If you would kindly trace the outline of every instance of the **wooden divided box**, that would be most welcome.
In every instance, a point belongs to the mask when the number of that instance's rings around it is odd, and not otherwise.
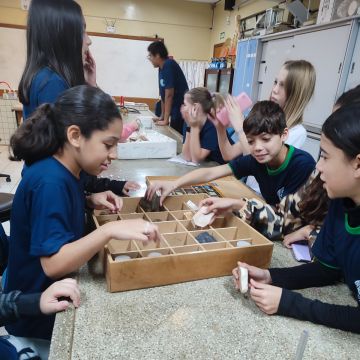
[[[146,212],[139,206],[140,198],[123,198],[123,207],[118,214],[107,214],[103,211],[94,211],[94,220],[97,227],[109,221],[113,221],[140,218],[157,224],[161,235],[159,244],[152,243],[147,245],[131,239],[124,241],[111,240],[105,248],[105,272],[108,291],[115,292],[159,286],[215,277],[230,275],[239,260],[263,268],[269,267],[273,249],[273,244],[263,236],[236,216],[232,214],[216,218],[212,224],[206,228],[196,228],[191,220],[194,213],[186,204],[189,199],[196,204],[209,195],[204,194],[170,196],[165,200],[163,211],[155,212]],[[204,233],[211,236],[211,242],[204,242],[202,237]]]

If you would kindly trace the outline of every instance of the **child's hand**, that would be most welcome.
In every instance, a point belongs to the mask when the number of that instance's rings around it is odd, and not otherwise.
[[[95,193],[87,197],[88,203],[89,206],[95,209],[108,209],[112,212],[114,212],[114,213],[118,211],[122,208],[123,202],[121,198],[113,193],[112,191],[107,191],[99,193]]]
[[[248,269],[248,274],[249,280],[252,279],[258,282],[265,284],[269,284],[271,283],[271,279],[270,272],[266,270],[240,262],[237,262],[237,267],[232,270],[234,284],[237,291],[241,288],[239,272],[238,267],[240,266]]]
[[[231,122],[232,126],[235,130],[237,132],[243,131],[243,127],[244,117],[242,113],[241,109],[235,98],[229,95],[226,100],[225,102],[225,106],[227,110],[230,122]]]
[[[237,210],[242,208],[244,204],[244,201],[240,199],[223,198],[211,197],[212,198],[207,198],[203,200],[199,203],[199,207],[206,206],[208,209],[207,213],[213,212],[217,215],[225,214],[234,210]]]
[[[93,86],[97,86],[96,81],[96,63],[90,51],[91,50],[88,50],[85,55],[85,61],[83,66],[84,68],[84,74],[85,80],[89,85]]]
[[[184,103],[182,106],[181,104],[180,110],[182,117],[187,125],[189,126],[189,114],[185,107]]]
[[[312,232],[312,227],[308,225],[301,228],[285,236],[283,241],[283,245],[288,248],[291,248],[293,243],[301,240],[305,240],[309,241],[311,230]]]
[[[128,196],[130,191],[134,191],[139,189],[141,188],[140,184],[131,181],[127,181],[124,186],[123,190],[122,191],[124,195]]]
[[[278,287],[267,284],[262,283],[251,279],[250,282],[250,295],[252,299],[255,303],[260,309],[260,310],[269,315],[277,313],[279,306],[282,293],[282,289]]]
[[[71,303],[67,300],[63,300],[59,301],[59,298],[65,297],[71,299],[75,307],[78,307],[80,304],[80,292],[76,280],[69,278],[59,281],[55,282],[45,290],[42,294],[40,298],[40,309],[43,314],[50,314],[66,310]]]
[[[175,182],[173,181],[156,181],[149,185],[148,187],[145,196],[149,201],[153,198],[154,194],[159,190],[161,192],[160,203],[161,207],[163,204],[163,202],[170,193],[176,188],[175,186]]]
[[[142,219],[133,219],[129,220],[123,220],[105,223],[101,228],[105,228],[109,235],[109,238],[117,240],[134,240],[141,241],[145,243],[152,241],[156,243],[160,242],[160,236],[158,226]]]
[[[213,110],[208,116],[209,120],[212,122],[215,127],[215,128],[224,127],[224,126],[219,120],[215,112]]]
[[[198,128],[202,126],[204,116],[201,107],[202,106],[198,103],[194,103],[196,104],[193,104],[189,113],[188,120],[189,126],[194,128]]]

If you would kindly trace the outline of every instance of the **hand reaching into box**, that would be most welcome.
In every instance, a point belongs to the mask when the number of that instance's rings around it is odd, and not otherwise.
[[[132,219],[130,220],[124,220],[109,222],[100,227],[101,231],[105,231],[109,239],[122,240],[132,240],[141,241],[146,244],[150,242],[160,243],[160,236],[158,226],[142,219]]]
[[[156,181],[149,185],[146,192],[145,196],[149,201],[153,198],[154,194],[158,191],[160,191],[161,195],[160,200],[160,205],[163,206],[163,202],[166,198],[172,191],[176,189],[175,182],[173,181]]]

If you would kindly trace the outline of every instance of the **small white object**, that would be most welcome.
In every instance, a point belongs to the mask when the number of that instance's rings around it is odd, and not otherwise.
[[[240,292],[243,294],[247,293],[248,289],[248,269],[240,266],[238,267],[240,279]]]
[[[24,10],[28,10],[30,5],[31,0],[21,0],[21,8]]]
[[[189,199],[186,203],[186,205],[191,209],[189,210],[198,211],[199,209],[199,207],[190,200]]]
[[[252,245],[248,242],[243,240],[239,240],[238,242],[237,240],[236,247],[242,247],[248,246]]]
[[[201,227],[205,227],[210,224],[213,219],[215,215],[213,212],[206,214],[207,210],[207,208],[208,207],[204,206],[200,208],[197,213],[193,216],[192,221],[193,222],[195,226]]]
[[[153,124],[153,117],[151,116],[138,116],[137,118],[141,123],[142,127],[146,129],[151,129]]]
[[[131,258],[130,256],[126,255],[119,255],[117,256],[113,259],[117,262],[120,262],[130,260]]]
[[[116,31],[116,30],[115,26],[111,25],[108,25],[106,28],[107,33],[115,33]]]
[[[162,256],[162,254],[158,252],[151,252],[146,256],[149,257],[158,257]]]

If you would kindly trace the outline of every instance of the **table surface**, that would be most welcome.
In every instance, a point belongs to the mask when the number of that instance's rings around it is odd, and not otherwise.
[[[360,359],[359,335],[349,333],[293,319],[277,316],[267,316],[260,311],[250,299],[245,298],[234,290],[231,277],[223,277],[153,288],[117,293],[107,293],[104,277],[91,275],[85,265],[79,272],[78,278],[81,290],[82,304],[77,310],[71,309],[65,312],[57,314],[53,335],[50,356],[52,360],[82,359],[224,359],[294,359],[301,333],[306,328],[309,332],[309,338],[303,359]],[[155,159],[149,160],[114,161],[107,173],[115,178],[119,177],[144,183],[145,176],[174,175],[180,176],[194,168]],[[357,305],[346,286],[340,284],[328,287],[308,289],[299,291],[306,296],[337,304]],[[275,267],[292,266],[297,264],[289,251],[277,243],[274,247],[274,251],[271,266]],[[180,139],[167,128],[159,127],[161,132],[175,138]],[[136,196],[145,190],[144,185],[141,190]],[[132,119],[132,114],[127,120]]]

